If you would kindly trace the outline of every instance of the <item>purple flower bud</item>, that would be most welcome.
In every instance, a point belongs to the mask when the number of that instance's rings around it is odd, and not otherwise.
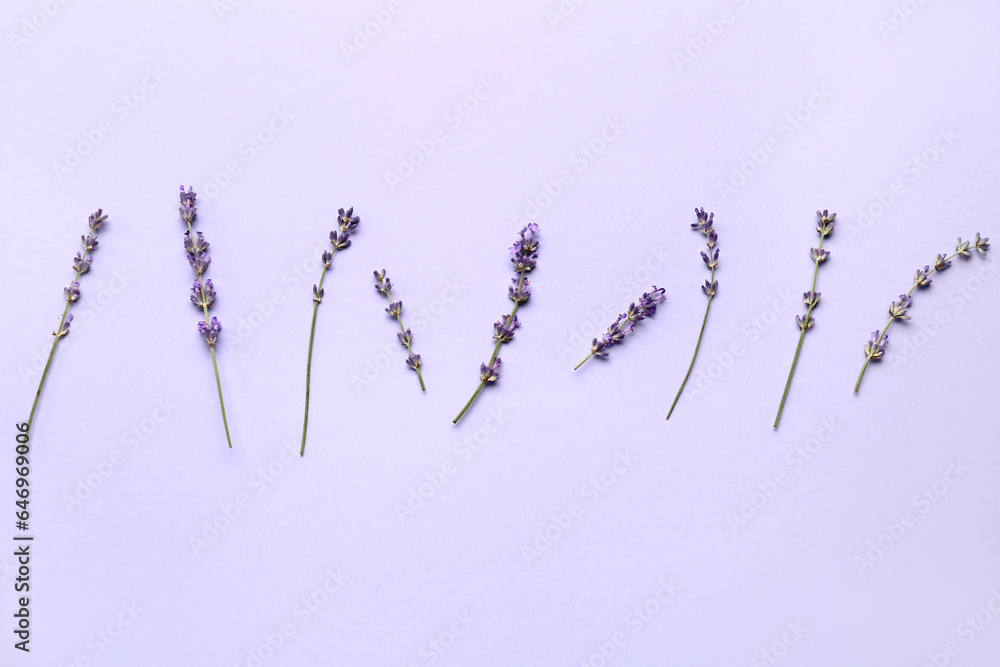
[[[342,207],[338,211],[338,223],[342,232],[350,232],[356,228],[360,221],[359,217],[353,215],[353,206],[345,211]]]
[[[209,247],[209,243],[205,239],[203,233],[199,231],[194,238],[191,236],[190,232],[185,232],[184,239],[184,246],[186,251],[191,255],[195,255],[205,253]]]
[[[189,224],[193,222],[196,216],[196,194],[190,185],[186,193],[182,184],[180,187],[180,203],[181,205],[179,209],[182,219]]]
[[[411,330],[408,327],[405,332],[398,332],[396,335],[400,342],[401,346],[408,347],[412,342],[413,338]]]
[[[487,367],[485,363],[481,364],[481,372],[480,377],[483,382],[491,382],[495,381],[500,377],[501,363],[501,358],[497,357],[493,362],[491,366]]]
[[[70,328],[70,324],[74,317],[72,313],[68,313],[59,331],[57,332],[53,332],[53,335],[59,338],[68,334]]]
[[[882,336],[880,343],[879,340],[879,335],[880,331],[876,329],[871,335],[869,340],[865,345],[865,354],[870,359],[880,359],[883,355],[885,347],[888,341],[888,335]]]
[[[89,216],[88,224],[92,230],[96,231],[103,227],[108,216],[102,214],[102,209],[98,209],[97,211]]]
[[[598,356],[605,357],[609,356],[609,351],[606,349],[607,345],[602,336],[602,339],[594,338],[592,342],[591,351],[593,355]]]
[[[87,273],[91,267],[92,257],[83,258],[81,253],[79,251],[75,257],[73,263],[73,269],[80,275]]]
[[[978,231],[974,242],[975,247],[980,254],[985,257],[990,246],[989,242],[989,237],[981,238]]]
[[[204,337],[210,347],[214,347],[216,343],[218,336],[222,329],[220,322],[216,317],[213,317],[209,326],[203,321],[198,321],[198,330]]]
[[[824,237],[832,233],[833,230],[836,213],[831,214],[826,210],[821,211],[817,211],[818,223],[816,230]]]
[[[718,280],[711,282],[707,279],[702,286],[703,292],[710,297],[713,297],[716,293],[718,286]]]
[[[914,281],[917,286],[929,286],[933,281],[928,277],[931,270],[929,265],[925,265],[922,269],[917,269]]]
[[[79,289],[79,282],[74,281],[70,283],[69,287],[64,288],[64,295],[67,301],[72,302],[78,299],[81,293]]]
[[[209,307],[213,305],[215,296],[214,286],[210,278],[202,284],[200,280],[195,281],[191,289],[192,293],[190,297],[193,303],[196,307],[203,308]]]
[[[952,262],[948,260],[945,254],[937,254],[935,260],[934,269],[939,272],[944,270],[951,266]]]
[[[912,297],[905,294],[901,294],[898,301],[893,301],[890,306],[889,311],[890,314],[893,319],[911,319],[906,313],[907,309],[912,303]]]
[[[494,323],[494,332],[493,338],[501,342],[508,342],[513,338],[515,329],[521,325],[515,314],[512,321],[510,315],[503,315],[498,321]]]
[[[796,321],[800,329],[806,330],[812,327],[816,319],[812,317],[800,316],[796,316]]]
[[[718,239],[718,233],[713,229],[708,235],[708,240],[707,244],[710,248],[714,247],[714,246]]]
[[[91,231],[87,236],[81,236],[81,241],[83,246],[85,250],[90,251],[96,248],[99,244],[98,240],[97,240],[95,231]]]
[[[331,245],[336,249],[344,249],[350,246],[351,243],[348,232],[344,232],[339,234],[335,231],[331,231],[330,236]]]
[[[375,287],[378,292],[383,295],[388,295],[392,287],[391,281],[386,277],[384,268],[381,272],[377,271],[373,272],[376,280]]]
[[[196,274],[200,276],[202,274],[206,271],[211,261],[211,257],[203,252],[195,254],[188,254],[187,257],[189,263]]]
[[[402,307],[402,301],[395,301],[390,303],[390,305],[384,310],[389,314],[395,316],[401,315]]]
[[[406,360],[406,364],[414,370],[418,370],[421,366],[421,358],[419,354],[411,353]]]
[[[959,236],[956,248],[956,253],[965,260],[972,256],[969,250],[970,246],[970,242],[963,242]]]
[[[321,302],[323,297],[325,293],[325,289],[319,289],[317,285],[313,284],[313,301],[317,304]]]
[[[810,248],[810,253],[812,258],[814,262],[819,263],[825,261],[830,254],[830,252],[826,250],[815,248]]]
[[[530,296],[530,291],[528,287],[530,283],[527,279],[520,279],[516,277],[511,280],[515,284],[509,287],[509,298],[517,303],[522,303],[527,301]]]
[[[697,231],[701,231],[707,235],[711,233],[713,227],[714,217],[714,213],[706,214],[704,208],[699,209],[695,209],[698,221],[690,226]]]
[[[322,262],[325,268],[330,268],[332,261],[332,256],[333,256],[332,252],[324,251],[321,256]]]
[[[803,298],[804,302],[807,307],[814,307],[819,304],[821,293],[819,292],[808,291],[803,293]]]

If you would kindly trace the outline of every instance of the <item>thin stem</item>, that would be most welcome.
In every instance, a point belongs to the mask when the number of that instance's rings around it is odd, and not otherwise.
[[[857,394],[863,377],[870,362],[873,358],[868,355],[860,372],[853,392]],[[877,347],[887,333],[888,329],[896,318],[890,318],[889,322],[885,326],[877,340],[875,341],[874,346]],[[961,253],[955,252],[944,260],[943,264],[948,262]],[[908,298],[918,286],[915,281],[914,284],[906,294]],[[928,271],[927,275],[938,271],[937,264],[935,260],[935,266]]]
[[[574,367],[574,371],[578,369],[588,360],[592,357],[594,353],[592,352],[578,364]]]
[[[482,390],[486,383],[486,381],[482,380],[475,391],[472,396],[457,416],[453,419],[453,424],[457,424],[457,423],[465,413],[471,406]]]
[[[453,424],[458,422],[475,400],[487,382],[483,379],[470,399],[453,421]],[[496,359],[501,345],[503,342],[499,337],[489,361],[486,365],[491,368]],[[508,326],[511,326],[519,306],[521,302],[515,301],[513,308],[507,320]],[[523,270],[519,272],[519,277],[517,289],[518,294],[523,286],[525,273],[526,271]]]
[[[59,341],[63,336],[63,327],[65,324],[71,302],[68,299],[58,326],[54,334],[55,338],[42,374],[40,381],[27,422],[27,426],[29,430],[36,410],[42,389]],[[86,260],[90,250],[84,242],[84,248],[81,257],[81,265]],[[73,282],[78,282],[82,273],[78,270],[75,276]]]
[[[214,347],[214,343],[209,343],[220,402],[220,406],[229,448],[232,449],[231,439],[226,414],[220,378],[217,365]],[[196,277],[199,285],[199,290],[201,294],[201,303],[206,327],[210,326],[204,281],[201,274],[196,273]],[[194,237],[191,221],[188,219],[187,224],[189,235]]]
[[[304,455],[308,423],[310,391],[311,381],[311,363],[318,308],[320,301],[315,299],[311,326],[307,362],[305,402],[304,418],[302,439],[300,451],[300,457]],[[319,284],[317,288],[317,295],[321,294],[327,270],[326,264],[324,262],[323,270]],[[331,263],[333,254],[337,251],[335,246],[331,254]],[[318,295],[316,299],[322,299]]]
[[[698,355],[699,350],[706,324],[713,296],[709,296],[705,314],[694,353],[691,362],[673,402],[666,418],[669,419],[681,395],[692,370]],[[713,270],[713,279],[714,277],[714,268]]]
[[[793,375],[796,368],[804,337],[811,314],[816,304],[812,303],[807,309],[805,317],[805,328],[802,328],[800,334],[792,364],[775,421],[773,428],[777,428],[789,390]],[[820,259],[814,260],[814,273],[810,292],[815,293]],[[821,233],[821,240],[818,248],[821,252],[826,236]]]

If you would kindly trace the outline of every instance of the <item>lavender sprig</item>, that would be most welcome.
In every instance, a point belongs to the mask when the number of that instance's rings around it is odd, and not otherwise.
[[[413,352],[412,345],[412,332],[403,325],[401,317],[402,307],[402,301],[394,302],[391,295],[392,282],[386,277],[386,270],[374,271],[375,283],[374,287],[381,294],[387,297],[390,302],[390,307],[385,311],[396,318],[400,331],[397,335],[401,345],[407,349],[409,353],[405,363],[417,373],[422,391],[426,390],[420,369],[421,365],[421,356]]]
[[[804,316],[796,316],[796,321],[800,330],[799,338],[795,354],[773,428],[777,428],[789,390],[792,379],[797,363],[806,331],[812,327],[815,321],[811,316],[813,309],[818,305],[821,293],[816,291],[818,271],[819,265],[829,257],[830,253],[822,248],[825,238],[832,233],[836,214],[825,210],[816,212],[818,220],[816,230],[820,235],[820,242],[818,248],[811,248],[810,253],[814,263],[814,272],[811,289],[803,294],[803,299],[807,309]]]
[[[974,241],[963,242],[959,236],[955,251],[950,257],[940,254],[936,255],[933,266],[927,265],[916,271],[913,284],[908,292],[900,295],[898,300],[891,302],[889,309],[890,319],[882,330],[873,332],[864,349],[866,358],[854,388],[854,394],[858,393],[861,382],[870,361],[882,359],[888,339],[887,333],[889,328],[895,320],[911,319],[907,313],[912,304],[912,294],[917,287],[928,287],[932,281],[929,276],[936,272],[940,272],[951,266],[952,260],[957,256],[967,261],[971,256],[971,250],[975,249],[981,256],[985,257],[990,246],[988,237],[983,239],[977,231]]]
[[[215,293],[212,281],[203,277],[211,262],[211,258],[206,252],[209,246],[201,232],[194,233],[193,224],[197,215],[196,194],[190,186],[186,192],[183,185],[180,188],[180,214],[187,227],[183,242],[184,248],[187,252],[187,259],[195,274],[196,279],[192,287],[190,296],[192,303],[202,311],[204,320],[198,322],[197,328],[204,338],[210,350],[219,398],[222,417],[228,445],[231,450],[232,446],[216,357],[215,348],[218,337],[222,329],[221,324],[216,316],[209,319],[208,308],[214,304]]]
[[[525,275],[536,266],[538,242],[534,235],[538,232],[538,224],[530,223],[519,231],[519,239],[509,249],[516,276],[512,280],[512,285],[508,287],[508,296],[514,303],[511,314],[502,316],[494,325],[494,334],[493,338],[497,341],[489,362],[481,365],[480,382],[470,399],[454,419],[452,423],[457,423],[476,400],[485,385],[489,382],[495,382],[500,377],[501,358],[497,356],[501,345],[513,339],[514,331],[520,324],[516,316],[519,306],[530,298],[529,283]]]
[[[715,247],[717,240],[717,234],[713,227],[714,219],[714,213],[706,214],[705,209],[695,209],[698,222],[691,225],[692,229],[705,233],[707,240],[708,253],[702,252],[701,256],[707,267],[711,272],[710,277],[702,286],[702,290],[708,298],[706,309],[698,339],[691,362],[666,418],[669,419],[683,391],[697,358],[708,317],[712,301],[718,289],[718,282],[714,277],[719,261],[719,250]]]
[[[654,314],[658,304],[665,296],[665,290],[653,285],[651,291],[643,293],[637,305],[633,302],[625,313],[620,314],[615,321],[601,337],[593,339],[590,354],[574,367],[574,371],[578,369],[593,356],[607,357],[612,346],[621,342],[625,336],[633,331],[634,324]]]
[[[353,215],[353,207],[346,209],[340,208],[338,212],[338,225],[340,232],[334,230],[330,232],[330,241],[333,251],[324,251],[322,255],[322,271],[319,284],[313,286],[313,296],[314,308],[312,317],[307,362],[305,405],[303,429],[300,456],[304,456],[308,422],[311,379],[311,363],[318,308],[325,293],[323,286],[326,274],[331,265],[334,254],[339,250],[345,249],[351,245],[350,235],[359,224],[361,218]]]
[[[88,225],[90,230],[86,236],[81,236],[82,251],[77,253],[73,261],[72,267],[75,272],[74,280],[64,290],[64,296],[66,304],[58,326],[52,334],[54,338],[50,353],[46,362],[27,422],[27,427],[29,431],[50,366],[54,357],[57,345],[61,339],[69,333],[70,325],[73,319],[73,314],[69,313],[70,305],[79,299],[81,292],[79,288],[79,278],[90,270],[92,259],[89,255],[99,244],[97,238],[97,232],[104,226],[107,216],[103,214],[102,209],[99,209],[88,217]]]

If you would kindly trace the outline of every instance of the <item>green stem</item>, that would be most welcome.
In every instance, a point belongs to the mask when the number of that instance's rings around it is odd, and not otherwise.
[[[68,299],[58,327],[54,333],[55,338],[40,380],[29,416],[27,424],[29,430],[36,410],[42,389],[59,341],[63,336],[62,332],[68,313],[71,303]],[[81,257],[81,262],[86,260],[90,250],[84,243],[84,248]],[[75,276],[73,282],[78,282],[82,272],[77,271]]]
[[[709,296],[708,302],[695,350],[691,362],[673,402],[666,418],[669,419],[681,395],[692,370],[698,355],[699,350],[706,324],[713,296]],[[714,268],[713,270],[713,279],[714,277]]]
[[[578,369],[588,360],[592,357],[594,353],[592,352],[578,364],[574,367],[574,371]]]
[[[477,388],[470,399],[453,421],[453,425],[457,423],[473,403],[487,382],[484,379]],[[486,365],[492,367],[503,341],[498,339],[489,361]],[[518,309],[520,302],[515,301],[513,308],[507,320],[508,326],[512,323]],[[520,271],[517,289],[518,293],[523,286],[525,271]]]
[[[314,300],[314,309],[311,326],[307,362],[305,402],[304,418],[302,440],[300,450],[300,457],[304,455],[308,423],[311,379],[311,361],[312,357],[315,331],[318,309],[320,302],[319,300]],[[324,264],[323,270],[319,284],[317,288],[317,294],[321,294],[328,266]],[[336,252],[336,246],[331,253],[331,263],[333,254]],[[322,297],[316,297],[321,300]]]
[[[214,347],[214,343],[209,343],[219,398],[222,417],[228,445],[231,450],[232,445],[224,403],[220,377],[218,369]],[[208,306],[206,302],[206,296],[203,278],[201,274],[196,274],[201,295],[201,299],[205,325],[210,327],[210,319],[208,313]],[[187,221],[188,232],[192,238],[194,235],[191,222]]]
[[[792,365],[788,376],[779,408],[774,424],[773,428],[777,428],[789,390],[793,375],[796,368],[805,333],[808,327],[801,329],[800,335]],[[820,260],[814,260],[814,273],[812,283],[811,292],[815,293]],[[815,304],[808,306],[805,317],[805,322],[807,326]],[[818,250],[822,250],[823,244],[826,236],[822,234]]]

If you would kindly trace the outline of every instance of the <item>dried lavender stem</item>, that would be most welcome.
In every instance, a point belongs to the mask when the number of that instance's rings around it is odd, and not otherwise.
[[[426,391],[425,385],[419,367],[414,369],[417,373],[422,391]],[[401,333],[405,336],[406,330],[401,320],[401,316],[398,312],[395,316],[399,325]],[[410,343],[406,341],[405,345],[411,356],[414,354]],[[390,290],[386,290],[385,294],[391,302],[393,301]]]
[[[574,371],[580,368],[585,362],[591,358],[594,354],[592,351],[591,353],[578,364],[574,367]]]
[[[30,430],[31,425],[45,380],[55,353],[56,347],[62,335],[60,333],[63,329],[69,310],[71,302],[67,301],[51,348],[50,353],[46,362],[27,422],[27,428]],[[83,252],[81,256],[81,263],[86,260],[89,250],[85,243]],[[83,272],[77,271],[73,282],[78,282]]]
[[[681,395],[692,370],[698,355],[709,313],[710,308],[714,295],[709,295],[705,314],[692,360],[666,418],[669,419]],[[711,277],[709,282],[714,282],[714,278],[715,268],[713,267],[711,271]]]
[[[309,404],[311,380],[311,363],[315,331],[319,302],[314,299],[314,309],[312,320],[307,361],[305,404],[303,431],[300,452],[300,457],[304,455],[308,422]],[[324,263],[323,269],[317,290],[322,290],[328,266]],[[330,254],[331,260],[337,249],[335,246]]]
[[[872,357],[869,356],[864,363],[858,378],[853,393],[857,394],[859,390],[860,384]],[[887,334],[888,329],[896,318],[891,317],[890,319],[875,342],[876,347]],[[915,283],[906,294],[907,298],[911,295],[918,285]],[[943,261],[948,262],[961,253],[955,252]],[[939,270],[936,265],[928,271],[927,276]]]
[[[482,380],[469,400],[458,414],[453,420],[453,425],[457,423],[471,406],[482,390],[486,383],[486,380]],[[496,344],[487,366],[491,366],[497,357],[500,347],[503,341],[499,339]],[[512,322],[520,303],[515,301],[514,305],[509,317],[508,322]],[[524,278],[526,271],[523,270],[519,272],[518,292],[523,285]]]
[[[218,369],[215,351],[213,342],[209,346],[213,364],[220,404],[221,412],[224,424],[224,428],[227,438],[227,442],[230,449],[232,449],[231,436],[228,428],[228,424],[221,385],[221,381]],[[202,299],[202,307],[204,315],[206,327],[210,325],[204,282],[199,274],[197,276]],[[186,220],[189,236],[194,237],[192,225],[190,220]]]
[[[773,428],[777,428],[783,409],[789,390],[793,375],[796,368],[806,331],[806,328],[801,328],[800,335],[793,361],[776,417]],[[810,292],[815,293],[817,281],[819,264],[822,260],[818,258],[814,260],[814,275]],[[808,323],[812,312],[815,307],[816,303],[812,303],[807,309],[804,321]],[[826,236],[821,234],[818,250],[822,251],[823,246]]]

